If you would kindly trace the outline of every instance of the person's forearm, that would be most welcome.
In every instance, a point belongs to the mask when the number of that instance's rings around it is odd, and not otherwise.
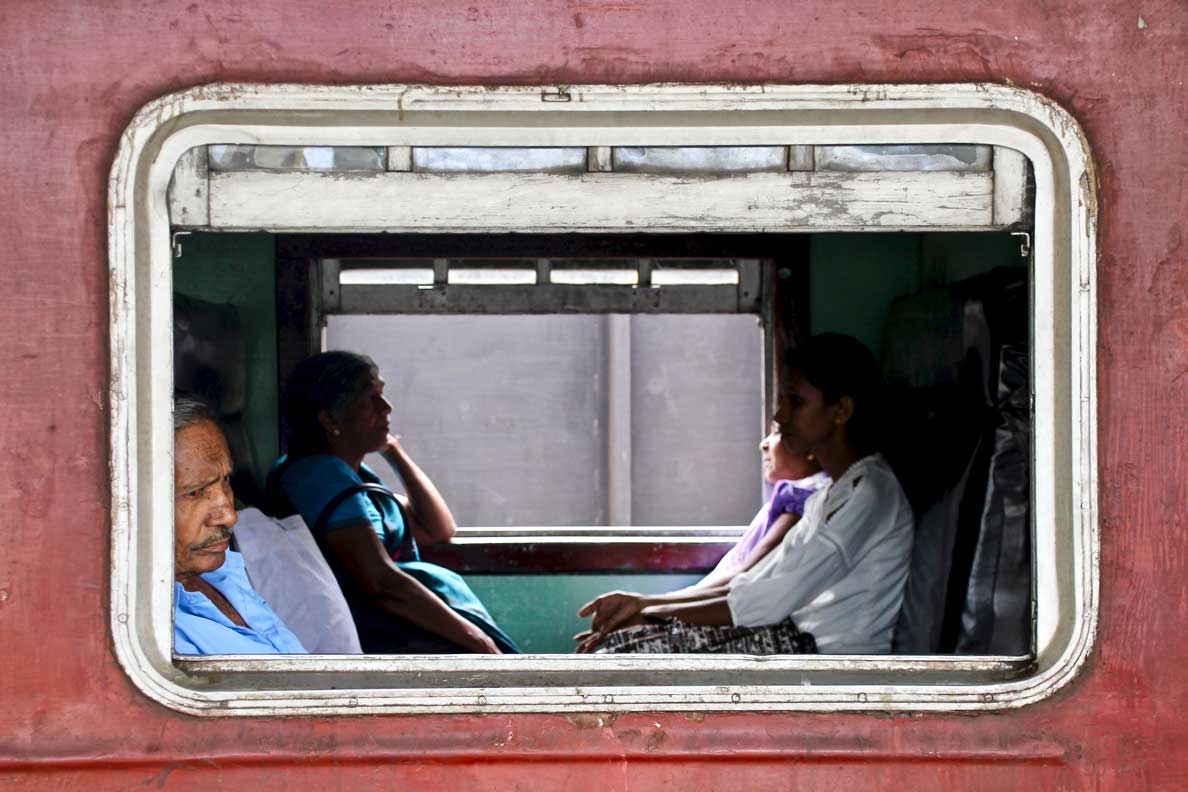
[[[704,597],[706,592],[726,586],[728,586],[733,577],[734,571],[713,571],[705,577],[691,585],[674,591],[669,593],[675,595],[698,594]]]
[[[641,597],[641,603],[643,608],[698,602],[704,600],[710,600],[725,597],[729,590],[728,585],[722,585],[703,588],[693,586],[667,593],[654,595],[645,595]]]
[[[772,551],[779,546],[792,526],[800,520],[800,515],[793,513],[784,513],[778,517],[767,533],[756,545],[735,574],[749,571]]]
[[[376,596],[376,603],[385,610],[429,632],[440,636],[467,649],[481,651],[480,629],[450,608],[447,604],[417,580],[403,573],[401,579],[390,582]]]
[[[418,523],[430,540],[438,542],[448,542],[456,533],[456,525],[453,516],[441,495],[430,479],[411,459],[399,444],[393,444],[383,451],[383,456],[400,477],[403,482],[412,518]]]
[[[676,618],[683,622],[696,625],[709,625],[728,626],[733,624],[733,620],[726,596],[722,595],[711,599],[702,599],[685,602],[658,604],[647,607],[641,613],[646,618]]]

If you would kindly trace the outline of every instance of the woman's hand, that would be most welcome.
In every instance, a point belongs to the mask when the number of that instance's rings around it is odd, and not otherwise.
[[[605,639],[610,632],[643,623],[642,609],[647,605],[644,595],[630,592],[614,591],[603,595],[585,604],[578,612],[578,617],[592,616],[591,629],[573,636],[575,640],[580,642],[575,651],[579,653],[588,653],[594,651]]]
[[[637,618],[642,610],[647,604],[643,594],[620,591],[614,591],[600,596],[587,603],[579,610],[577,615],[582,618],[592,616],[591,631],[603,635],[621,627],[628,626],[628,622]]]
[[[365,522],[359,525],[330,532],[325,537],[326,547],[377,606],[394,615],[407,620],[428,632],[438,635],[471,652],[487,654],[501,654],[500,650],[491,638],[478,626],[450,608],[445,602],[416,579],[399,568],[392,560],[369,523]]]
[[[380,449],[380,453],[386,456],[398,456],[404,453],[400,443],[400,436],[388,432],[384,447]]]
[[[581,654],[588,653],[592,653],[602,644],[606,637],[604,634],[587,631],[574,635],[573,639],[580,642],[575,649],[575,653]]]
[[[478,654],[502,654],[502,652],[492,639],[478,627],[468,623],[470,629],[467,631],[469,640],[465,647]]]
[[[573,639],[580,642],[575,649],[575,653],[592,653],[604,642],[609,634],[613,632],[641,625],[648,621],[643,610],[617,624],[613,627],[601,632],[597,632],[592,629],[576,634]]]
[[[450,541],[456,533],[456,524],[449,509],[441,495],[428,477],[402,448],[399,436],[388,432],[385,444],[379,451],[403,482],[406,495],[397,497],[408,511],[409,527],[417,541],[425,546]]]

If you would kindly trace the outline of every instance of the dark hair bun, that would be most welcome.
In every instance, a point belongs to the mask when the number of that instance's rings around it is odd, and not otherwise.
[[[327,448],[325,434],[319,419],[321,412],[338,410],[345,406],[367,378],[378,373],[377,365],[366,355],[344,351],[329,351],[309,357],[299,363],[287,381],[285,402],[286,435],[289,456],[300,456],[325,452]]]

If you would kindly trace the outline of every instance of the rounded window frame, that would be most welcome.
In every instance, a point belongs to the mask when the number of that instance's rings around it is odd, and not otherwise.
[[[144,107],[124,132],[109,182],[111,494],[112,498],[111,627],[118,661],[143,693],[176,710],[198,715],[229,715],[686,710],[994,710],[1028,705],[1065,686],[1083,665],[1095,640],[1098,594],[1096,367],[1096,191],[1089,146],[1074,119],[1058,105],[1033,92],[1012,87],[974,84],[901,86],[771,86],[697,85],[514,87],[223,85],[199,87],[161,98]],[[176,658],[172,653],[172,437],[170,408],[172,386],[170,234],[166,192],[177,161],[192,146],[234,142],[286,145],[563,145],[572,140],[588,146],[635,145],[982,143],[1017,149],[1032,162],[1036,186],[1032,279],[1034,513],[1038,619],[1035,656],[1023,659],[964,657],[457,657],[360,656]]]

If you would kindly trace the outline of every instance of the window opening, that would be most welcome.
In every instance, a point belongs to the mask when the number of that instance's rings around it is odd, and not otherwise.
[[[855,146],[816,146],[815,157],[817,168],[821,170],[840,171],[893,172],[898,171],[952,171],[971,172],[988,171],[992,169],[993,148],[989,146],[969,145],[859,145]]]
[[[615,147],[612,151],[613,170],[626,173],[738,173],[786,170],[788,161],[787,147]]]
[[[412,170],[430,173],[485,173],[508,172],[577,173],[586,171],[587,152],[585,148],[499,148],[413,147],[411,155]]]
[[[217,171],[270,170],[305,171],[382,171],[387,169],[386,149],[378,147],[321,146],[218,145],[208,146],[209,169]]]

